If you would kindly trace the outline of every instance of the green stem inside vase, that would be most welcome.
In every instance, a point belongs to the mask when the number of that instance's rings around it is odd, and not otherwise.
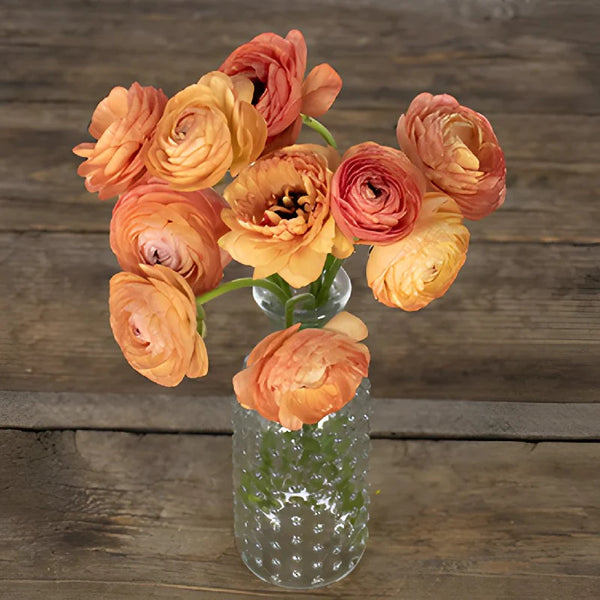
[[[288,502],[307,505],[317,511],[322,510],[321,499],[326,486],[330,486],[330,498],[335,500],[329,509],[341,514],[348,514],[351,525],[366,501],[355,481],[355,465],[353,457],[353,439],[345,434],[346,417],[340,413],[329,418],[322,432],[318,432],[319,424],[305,425],[298,431],[276,430],[270,427],[260,433],[259,457],[254,470],[243,473],[237,493],[244,503],[266,512],[277,511],[283,508],[282,503],[283,494]],[[298,495],[290,494],[290,490],[298,490]]]
[[[293,325],[294,321],[293,315],[295,306],[303,302],[306,308],[310,309],[315,307],[316,301],[315,296],[310,293],[304,293],[295,296],[287,300],[285,304],[285,323],[287,328]]]
[[[340,259],[333,257],[329,265],[326,264],[324,271],[321,277],[321,284],[318,292],[316,296],[316,306],[318,307],[324,305],[329,299],[330,291],[336,276],[344,261],[344,259]]]

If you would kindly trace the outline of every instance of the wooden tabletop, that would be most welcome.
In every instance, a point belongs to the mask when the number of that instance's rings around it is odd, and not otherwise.
[[[527,0],[305,0],[299,3],[198,0],[145,1],[3,0],[0,15],[2,60],[0,104],[0,600],[311,598],[445,600],[600,598],[600,160],[600,5],[594,0],[563,1]],[[354,290],[349,308],[369,324],[374,396],[371,539],[360,567],[341,583],[311,592],[287,592],[262,583],[245,570],[236,552],[232,534],[230,407],[231,379],[249,350],[268,330],[246,292],[232,293],[208,308],[210,374],[172,389],[160,388],[134,372],[124,360],[108,328],[108,280],[119,268],[107,241],[112,204],[86,193],[70,148],[88,138],[86,131],[92,110],[113,86],[139,82],[163,88],[169,96],[218,66],[233,48],[265,30],[285,35],[292,27],[302,29],[307,41],[309,67],[329,61],[343,77],[344,87],[333,109],[323,118],[343,148],[367,140],[395,146],[395,121],[418,92],[449,93],[489,118],[506,153],[509,191],[504,206],[489,218],[469,225],[473,236],[466,264],[447,296],[415,314],[376,305],[364,279],[365,253],[360,251],[347,263]],[[247,271],[236,265],[226,271],[227,280]]]

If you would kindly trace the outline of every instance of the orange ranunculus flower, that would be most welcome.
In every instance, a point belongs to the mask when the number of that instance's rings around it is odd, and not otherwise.
[[[242,168],[257,158],[263,151],[267,133],[265,120],[252,105],[253,86],[249,79],[241,77],[234,81],[223,73],[215,71],[204,75],[196,84],[190,85],[170,99],[158,124],[154,135],[145,153],[146,166],[152,174],[166,181],[176,190],[189,191],[211,187],[220,181],[229,169],[234,176]]]
[[[432,190],[444,192],[456,201],[463,215],[468,219],[477,220],[489,215],[503,203],[506,192],[506,171],[504,154],[489,122],[484,116],[466,107],[460,105],[456,99],[446,94],[433,96],[428,93],[421,93],[411,103],[406,113],[400,117],[397,127],[398,141],[402,149],[422,171],[430,182]]]
[[[234,390],[238,400],[244,408],[256,410],[266,419],[277,422],[291,430],[300,429],[303,424],[314,424],[330,413],[338,411],[352,399],[363,378],[367,376],[370,356],[367,346],[358,342],[367,336],[366,326],[357,318],[347,313],[341,313],[322,329],[300,329],[300,323],[266,336],[251,352],[247,360],[247,367],[233,377]]]
[[[368,284],[377,300],[388,306],[400,308],[407,311],[417,311],[445,293],[453,282],[466,259],[469,239],[469,232],[462,222],[462,216],[456,203],[448,196],[435,192],[426,193],[419,218],[412,233],[407,237],[393,244],[373,247],[368,260],[366,272]]]
[[[295,143],[297,139],[302,125],[300,113],[315,117],[322,115],[330,108],[342,87],[341,78],[329,64],[323,63],[313,68],[304,80],[307,60],[307,50],[304,38],[300,31],[292,30],[287,35],[285,39],[273,33],[263,33],[234,50],[221,66],[220,70],[232,76],[242,75],[250,78],[254,85],[254,94],[252,102],[264,117],[268,126],[267,152]]]
[[[148,184],[135,186],[120,198],[113,210],[110,231],[110,244],[123,270],[143,275],[140,264],[161,264],[178,272],[189,284],[194,294],[199,295],[216,287],[222,279],[224,267],[231,257],[218,246],[218,238],[229,230],[219,216],[225,203],[221,196],[210,188],[194,192],[178,192],[171,189],[166,183],[159,180],[151,180]]]
[[[262,158],[242,171],[225,190],[224,195],[231,208],[223,210],[222,217],[231,230],[220,239],[219,243],[238,262],[254,267],[254,278],[262,278],[277,273],[291,285],[298,288],[308,284],[320,276],[328,253],[332,253],[341,258],[352,254],[353,246],[339,231],[329,209],[328,189],[337,155],[334,151],[317,145],[305,144],[284,148]]]
[[[422,175],[402,151],[370,142],[365,142],[350,148],[344,155],[341,163],[333,177],[331,187],[331,211],[341,231],[350,239],[355,238],[358,244],[389,244],[407,236],[412,230],[419,213],[426,184]]]
[[[82,143],[72,149],[75,154],[86,159],[78,168],[78,174],[85,178],[86,189],[91,192],[98,192],[102,201],[124,192],[142,178],[147,171],[140,151],[151,136],[163,112],[167,99],[162,90],[151,87],[142,87],[137,81],[127,90],[122,87],[115,87],[98,105],[93,114],[89,130],[90,134],[97,139],[97,143]]]
[[[204,342],[197,330],[197,323],[195,298],[190,287],[178,273],[162,265],[141,265],[144,276],[126,272],[119,273],[110,279],[110,322],[113,334],[129,364],[143,375],[158,384],[171,387],[178,385],[184,377],[200,377],[206,375],[208,368],[208,358]]]

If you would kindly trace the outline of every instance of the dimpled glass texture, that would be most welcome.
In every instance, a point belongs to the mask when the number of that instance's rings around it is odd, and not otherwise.
[[[325,417],[317,425],[305,425],[300,431],[290,431],[240,406],[235,397],[233,401],[233,452],[234,528],[236,543],[243,561],[252,572],[264,581],[283,587],[301,589],[321,587],[340,580],[354,568],[363,554],[368,536],[367,526],[369,501],[367,475],[370,448],[369,421],[371,406],[369,381],[364,379],[354,398],[341,410]],[[310,327],[320,327],[344,308],[351,295],[351,280],[341,268],[333,282],[327,302],[317,308],[295,307],[294,320]],[[255,286],[253,293],[256,303],[269,319],[274,330],[284,329],[284,307],[271,292]]]
[[[339,411],[326,416],[316,425],[304,426],[300,431],[289,431],[278,424],[265,419],[256,412],[245,409],[233,399],[233,452],[234,528],[236,544],[244,563],[260,579],[282,587],[304,589],[325,586],[343,578],[355,567],[364,552],[368,536],[369,498],[367,476],[370,445],[369,431],[370,383],[365,378],[351,402]]]

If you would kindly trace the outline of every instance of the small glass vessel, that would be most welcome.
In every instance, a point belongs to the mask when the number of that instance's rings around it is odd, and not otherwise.
[[[343,310],[348,302],[352,292],[351,280],[344,269],[340,268],[333,281],[327,302],[321,306],[314,308],[305,308],[301,302],[295,306],[294,315],[294,322],[301,322],[304,327],[322,327],[334,316]],[[258,306],[268,318],[274,330],[285,329],[285,321],[284,308],[280,300],[270,291],[261,287],[253,287],[252,291],[254,300]],[[295,296],[305,292],[307,288],[291,289]]]
[[[325,586],[345,577],[358,563],[365,549],[368,536],[369,490],[367,475],[370,449],[369,420],[371,409],[369,380],[364,379],[352,400],[340,410],[325,417],[315,425],[305,425],[299,431],[291,431],[253,411],[244,408],[233,398],[233,443],[234,532],[237,547],[244,563],[260,579],[285,588],[306,589]],[[350,278],[341,269],[334,281],[328,302],[318,309],[296,310],[295,320],[312,327],[321,326],[345,307],[351,292]],[[254,288],[254,296],[259,306],[269,317],[277,330],[283,328],[283,307],[274,295],[260,288]]]

